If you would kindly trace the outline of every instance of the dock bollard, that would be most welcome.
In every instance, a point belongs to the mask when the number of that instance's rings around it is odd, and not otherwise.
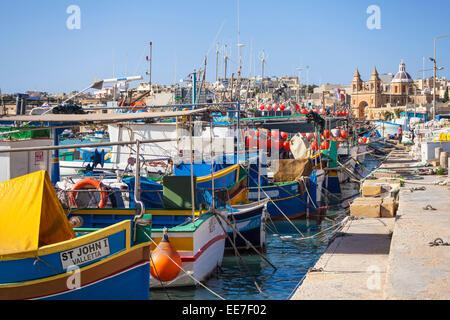
[[[440,166],[444,169],[448,169],[449,157],[449,152],[441,152],[440,155],[440,159],[439,157],[440,162]]]
[[[436,147],[435,150],[435,159],[440,160],[440,156],[442,152],[443,149],[440,147]]]

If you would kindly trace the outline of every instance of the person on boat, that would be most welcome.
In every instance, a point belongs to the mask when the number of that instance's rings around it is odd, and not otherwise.
[[[400,144],[402,140],[402,126],[399,126],[398,131],[398,140]]]

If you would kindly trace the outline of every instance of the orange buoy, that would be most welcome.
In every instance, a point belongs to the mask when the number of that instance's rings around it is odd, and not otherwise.
[[[330,143],[327,141],[325,140],[321,142],[321,149],[324,150],[328,150],[330,146]]]
[[[104,184],[101,182],[93,178],[88,177],[83,179],[76,183],[72,190],[69,194],[70,202],[72,207],[76,207],[76,195],[78,192],[75,191],[91,186],[100,191],[100,201],[98,204],[98,208],[105,208],[107,203],[107,190]]]
[[[344,130],[341,130],[340,135],[341,137],[345,139],[346,138],[348,137],[348,132]]]
[[[312,141],[311,141],[310,145],[313,151],[314,150],[318,150],[318,146],[316,141],[314,140]]]
[[[267,150],[270,150],[272,145],[271,143],[271,139],[272,138],[268,137],[266,143]]]
[[[169,241],[167,234],[167,230],[168,229],[164,228],[163,233],[163,237],[161,241],[155,249],[151,254],[150,263],[150,271],[152,276],[157,280],[165,282],[173,280],[177,277],[181,270],[182,262],[181,257]]]

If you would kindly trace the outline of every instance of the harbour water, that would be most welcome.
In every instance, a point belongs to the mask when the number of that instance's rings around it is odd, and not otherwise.
[[[227,300],[287,300],[310,268],[314,266],[328,246],[329,236],[333,229],[326,232],[321,236],[305,240],[295,240],[301,237],[290,223],[277,221],[273,223],[269,221],[267,229],[267,246],[265,256],[278,268],[275,270],[259,256],[250,251],[246,253],[240,253],[242,261],[231,251],[224,256],[222,266],[204,284],[210,289]],[[157,289],[150,289],[150,300],[215,300],[220,299],[204,288],[199,285],[195,287],[188,287]],[[299,220],[294,222],[296,226],[306,238],[317,233],[330,227],[335,223],[332,219],[323,219],[319,222],[313,219],[308,220]],[[368,156],[365,160],[357,169],[358,174],[362,177],[366,176],[380,163]],[[355,193],[354,187],[349,184],[342,187],[343,193],[342,197],[345,198]],[[73,144],[94,142],[78,139],[68,139],[60,144]],[[334,218],[343,212],[334,207],[335,211],[330,210],[326,213],[330,218]],[[255,282],[256,281],[262,292],[257,289]]]
[[[273,224],[268,221],[266,257],[277,267],[276,271],[260,257],[253,253],[241,253],[245,265],[232,253],[224,256],[223,262],[218,274],[214,275],[204,283],[207,287],[227,300],[287,300],[309,269],[313,267],[328,247],[329,237],[334,229],[323,232],[320,236],[304,240],[295,240],[301,237],[289,222],[277,221]],[[220,299],[201,286],[191,287],[156,289],[150,289],[150,299],[155,300],[215,300]],[[309,237],[336,224],[333,220],[343,212],[340,206],[334,210],[329,210],[326,215],[332,219],[324,219],[320,222],[314,219],[293,221],[295,225],[305,237]],[[362,177],[366,177],[380,162],[368,156],[357,170]],[[355,194],[354,188],[347,184],[347,188],[343,188],[341,197],[345,198]],[[261,290],[261,294],[254,283],[255,279]]]
[[[240,254],[251,273],[251,276],[245,267],[234,254],[225,255],[220,272],[205,282],[206,286],[227,300],[240,300],[244,299],[257,300],[269,299],[274,300],[286,300],[305,274],[315,263],[326,248],[328,243],[328,237],[322,237],[299,241],[294,239],[300,236],[288,222],[275,222],[275,226],[280,234],[267,232],[267,244],[266,257],[279,269],[275,270],[258,255],[250,253]],[[177,288],[150,290],[150,299],[161,300],[213,300],[218,298],[200,286],[193,288]],[[324,220],[319,224],[314,221],[301,220],[295,222],[296,227],[306,236],[310,236],[332,225],[332,221]],[[258,283],[263,293],[259,292],[255,285],[254,280]],[[279,235],[293,238],[282,240]],[[273,229],[273,225],[269,226]]]

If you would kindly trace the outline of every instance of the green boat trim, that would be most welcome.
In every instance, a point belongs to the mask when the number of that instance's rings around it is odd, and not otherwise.
[[[168,232],[174,232],[178,233],[189,232],[194,232],[206,221],[213,216],[211,213],[206,213],[197,217],[194,223],[192,222],[170,228],[167,228]],[[152,228],[152,232],[163,232],[163,228]]]

